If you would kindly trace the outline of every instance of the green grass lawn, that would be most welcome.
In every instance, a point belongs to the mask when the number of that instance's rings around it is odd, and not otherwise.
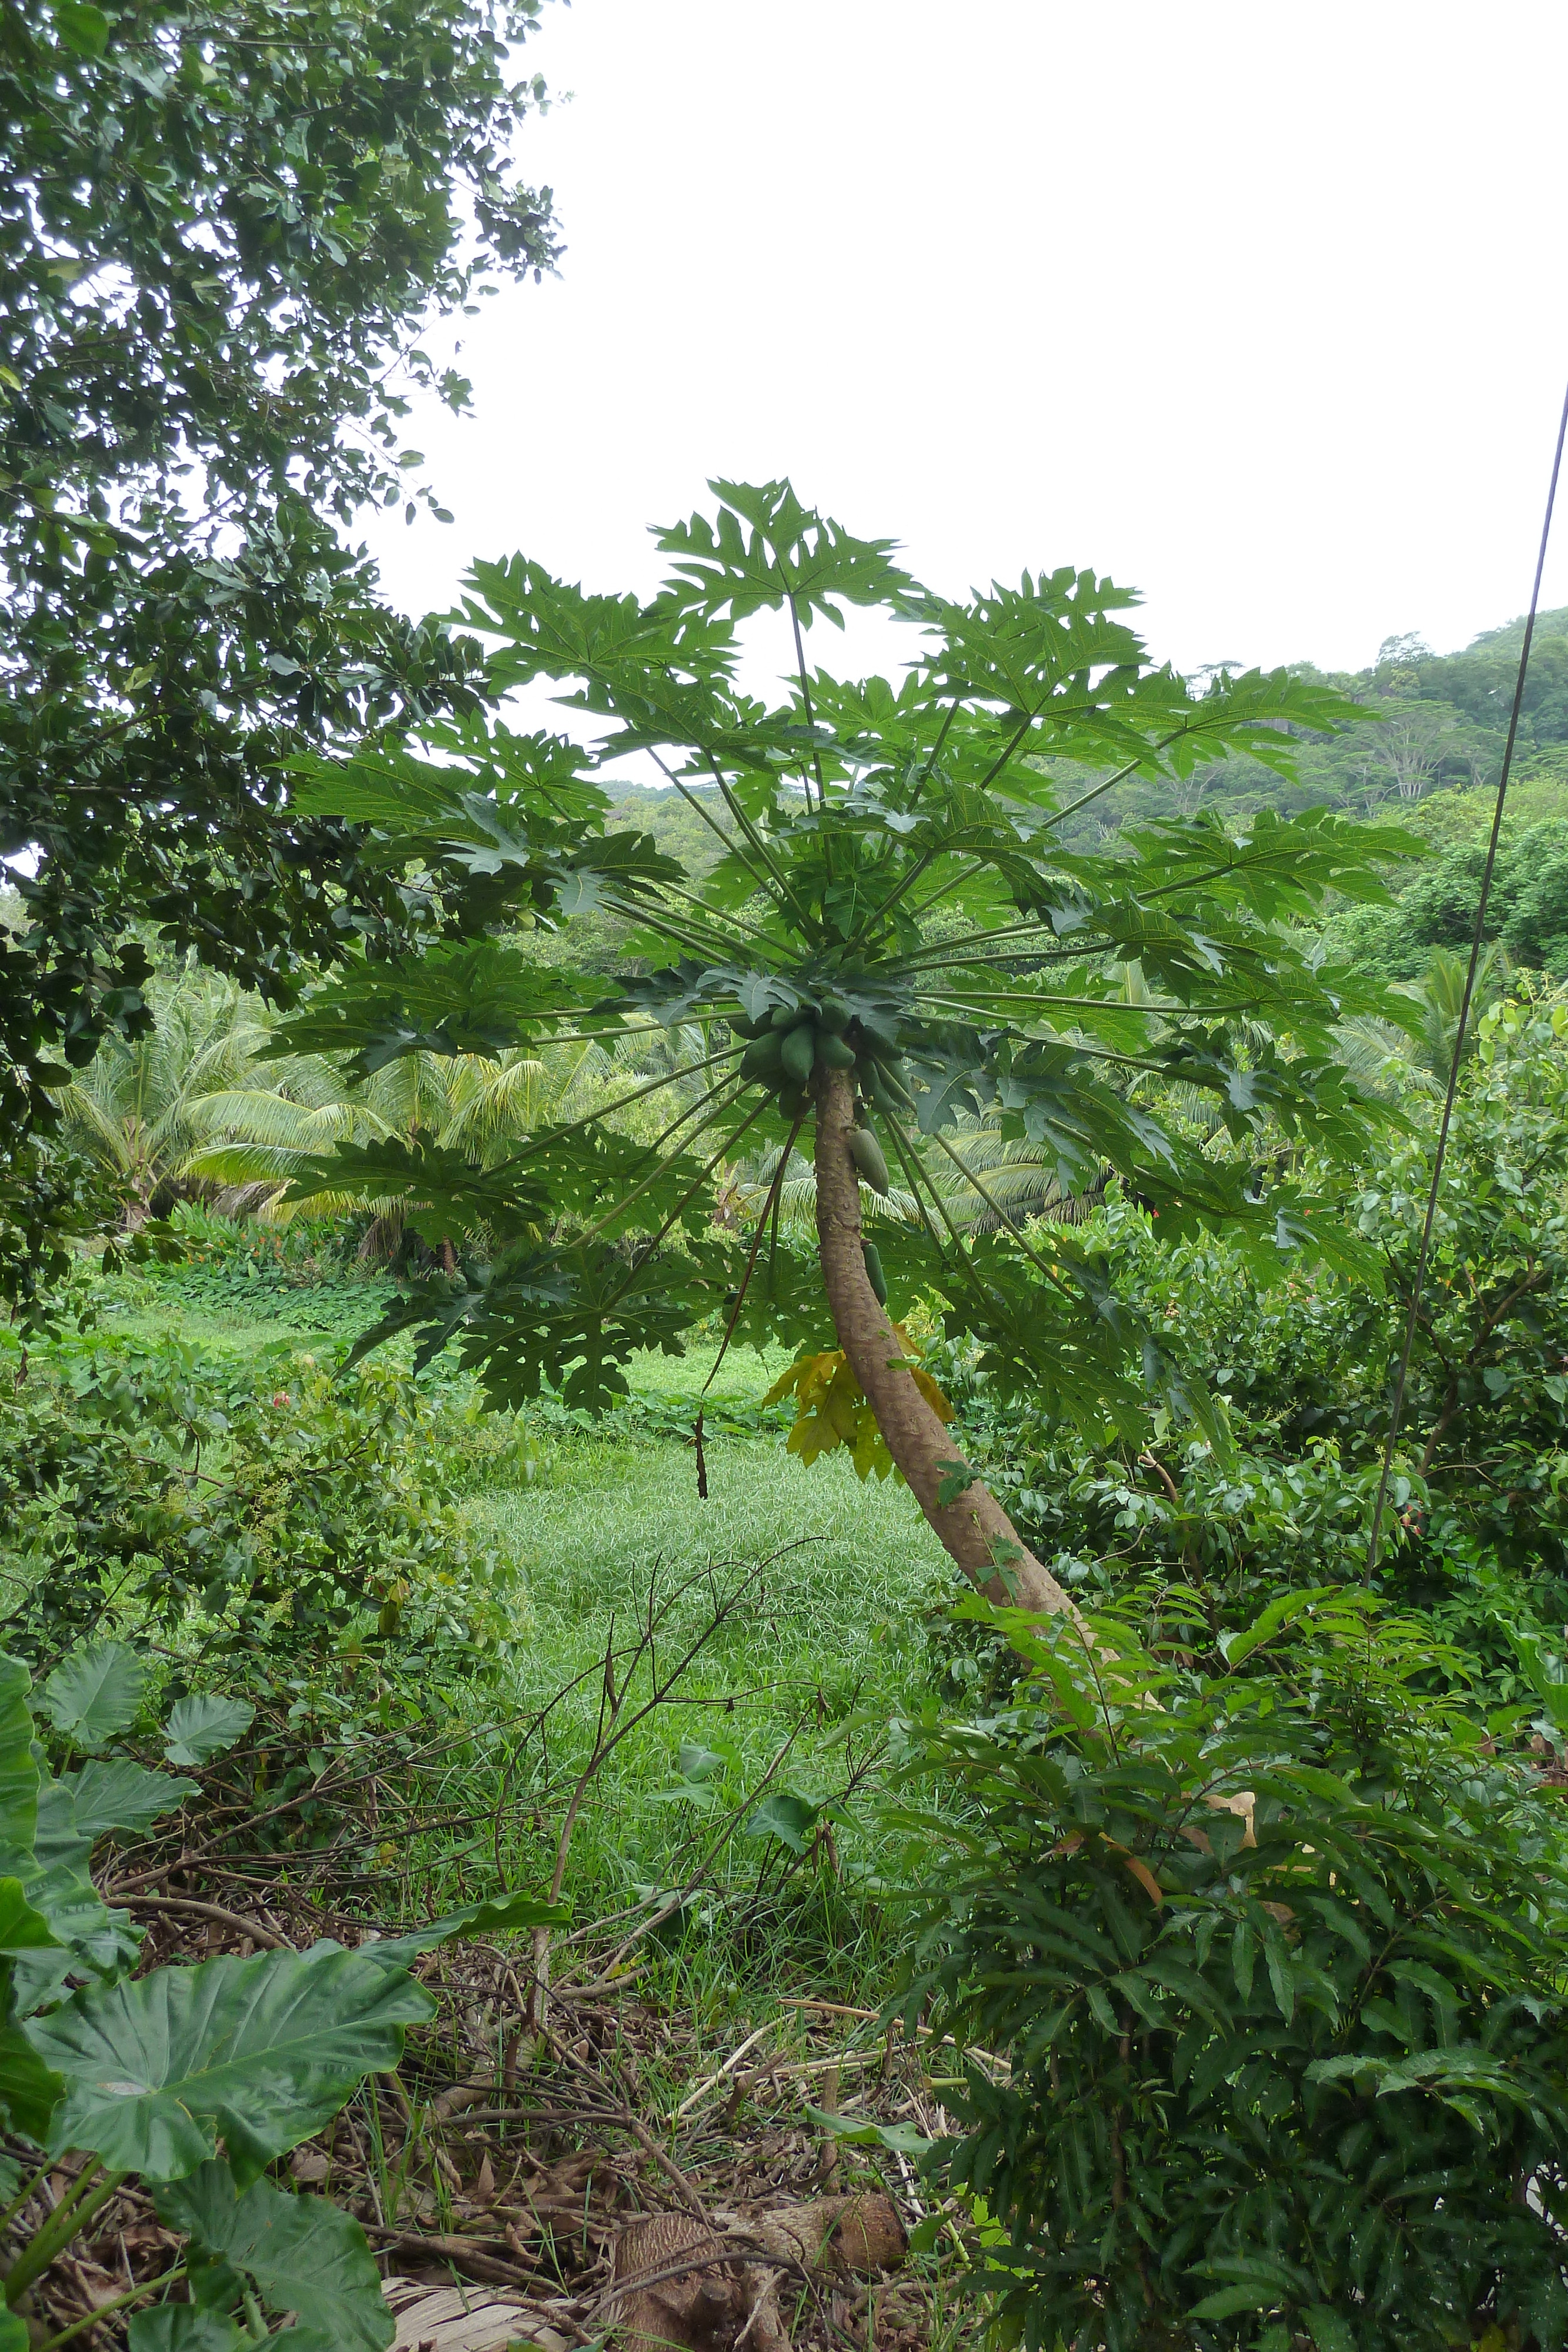
[[[575,1832],[567,1888],[582,1917],[620,1910],[647,1886],[679,1885],[724,1822],[764,1783],[816,1802],[853,1781],[894,1714],[917,1701],[926,1679],[925,1618],[952,1591],[951,1569],[906,1489],[894,1481],[861,1483],[842,1453],[806,1468],[786,1450],[784,1433],[707,1436],[707,1497],[700,1498],[686,1411],[753,1408],[789,1359],[734,1348],[704,1399],[716,1346],[676,1358],[642,1354],[627,1369],[633,1399],[661,1409],[587,1428],[547,1409],[524,1414],[538,1442],[537,1474],[528,1482],[470,1486],[461,1509],[476,1546],[502,1560],[515,1638],[498,1678],[476,1684],[465,1707],[476,1735],[421,1801],[425,1815],[493,1817],[488,1827],[422,1841],[384,1859],[411,1908],[436,1907],[493,1887],[497,1860],[512,1884],[548,1882],[565,1786],[589,1758],[599,1725],[607,1648],[624,1655],[652,1610],[659,1614],[658,1670],[697,1649],[668,1698],[628,1736],[598,1775]],[[734,1906],[747,1908],[749,1960],[794,1972],[807,1958],[814,1984],[826,1973],[852,1999],[867,1959],[868,1911],[847,1892],[875,1864],[876,1836],[854,1817],[835,1830],[846,1877],[841,1896],[770,1841],[738,1831],[713,1859],[717,1904],[694,1904],[659,1964],[734,1974]],[[145,1340],[172,1333],[208,1352],[241,1355],[343,1339],[357,1303],[348,1285],[308,1289],[247,1315],[246,1298],[140,1283],[113,1304],[107,1326]],[[580,1686],[553,1709],[545,1736],[518,1741],[516,1729],[580,1675]],[[697,1780],[681,1767],[682,1748],[705,1754]],[[651,1671],[644,1658],[631,1707],[647,1697]]]

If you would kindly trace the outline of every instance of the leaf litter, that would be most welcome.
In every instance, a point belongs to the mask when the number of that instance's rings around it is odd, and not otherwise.
[[[909,2155],[950,2127],[921,2046],[845,2005],[787,1996],[773,2015],[734,2022],[723,2053],[693,2012],[665,2006],[631,1969],[617,1984],[553,1986],[542,2019],[530,2017],[522,1938],[439,1949],[413,1964],[438,2012],[411,2032],[398,2074],[371,2078],[333,2122],[274,2170],[278,2180],[329,2198],[359,2221],[383,2272],[393,2352],[497,2352],[512,2344],[565,2352],[613,2340],[633,2352],[672,2343],[691,2351],[913,2352],[956,2331],[938,2273],[906,2263],[907,2234],[928,2210]],[[124,2317],[107,2309],[177,2265],[183,2242],[142,2189],[127,2182],[30,2294],[35,2341],[78,2326],[84,2348],[120,2344]],[[268,1948],[300,1949],[325,1937],[357,1944],[367,1931],[291,1885],[254,1913],[175,1896],[152,1908],[140,1970]],[[80,2178],[67,2158],[41,2180],[16,2221],[36,2227]]]

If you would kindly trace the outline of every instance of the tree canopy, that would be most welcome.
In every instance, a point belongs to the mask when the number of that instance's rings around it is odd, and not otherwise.
[[[539,0],[392,0],[372,11],[243,0],[214,8],[22,0],[0,27],[0,124],[9,167],[0,203],[0,553],[10,588],[0,633],[0,853],[36,852],[37,872],[18,877],[32,928],[0,952],[0,1107],[12,1131],[48,1115],[41,1086],[58,1063],[85,1064],[105,1030],[145,1027],[148,957],[139,925],[275,998],[287,995],[302,957],[329,958],[367,928],[401,934],[409,912],[382,877],[368,877],[344,827],[291,819],[284,763],[302,744],[348,743],[472,701],[473,648],[382,607],[371,566],[340,534],[366,502],[413,505],[417,454],[399,446],[412,384],[464,408],[469,386],[417,348],[422,318],[469,308],[497,275],[542,271],[556,253],[549,195],[514,184],[507,148],[542,88],[513,79],[512,48],[532,28]]]

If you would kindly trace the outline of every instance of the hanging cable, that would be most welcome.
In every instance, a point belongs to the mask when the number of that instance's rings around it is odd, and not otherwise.
[[[1525,624],[1464,990],[1454,1042],[1415,1276],[1398,1368],[1368,1548],[1366,1572],[1369,1579],[1375,1570],[1384,1514],[1403,1412],[1415,1336],[1417,1327],[1466,1034],[1483,945],[1486,918],[1518,730],[1558,485],[1568,432],[1568,395],[1565,392],[1552,467],[1530,605]]]

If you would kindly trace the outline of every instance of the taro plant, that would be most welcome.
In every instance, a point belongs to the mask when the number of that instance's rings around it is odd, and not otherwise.
[[[1175,1232],[1221,1223],[1275,1271],[1292,1255],[1352,1252],[1282,1165],[1303,1139],[1332,1154],[1361,1143],[1374,1108],[1338,1062],[1334,1026],[1354,1011],[1400,1012],[1343,969],[1315,965],[1291,933],[1326,897],[1380,898],[1374,865],[1406,839],[1329,815],[1162,816],[1092,852],[1063,846],[1061,827],[1126,776],[1176,787],[1196,767],[1237,752],[1290,774],[1293,732],[1331,730],[1356,714],[1328,689],[1283,673],[1219,674],[1200,692],[1150,657],[1124,616],[1134,596],[1090,572],[1062,570],[958,602],[927,592],[893,562],[893,541],[862,540],[800,505],[789,485],[714,484],[719,509],[659,533],[671,572],[655,598],[584,594],[523,558],[476,565],[463,619],[490,641],[487,683],[497,696],[548,677],[601,736],[596,747],[479,719],[423,730],[427,758],[403,749],[297,768],[299,810],[363,827],[363,855],[425,899],[445,940],[417,960],[364,961],[338,976],[273,1040],[276,1052],[345,1051],[364,1074],[403,1054],[482,1052],[614,1036],[650,1017],[701,1045],[587,1116],[546,1123],[500,1161],[407,1140],[340,1146],[297,1177],[295,1199],[353,1189],[402,1201],[407,1223],[455,1264],[410,1295],[374,1336],[416,1326],[426,1355],[452,1339],[496,1399],[512,1403],[556,1382],[568,1402],[598,1409],[625,1389],[624,1361],[646,1347],[677,1354],[700,1322],[842,1358],[842,1378],[799,1384],[806,1411],[831,1396],[821,1434],[875,1466],[866,1418],[954,1559],[973,1580],[1051,1611],[1067,1600],[951,1438],[904,1326],[915,1295],[934,1292],[998,1381],[1134,1432],[1152,1400],[1203,1412],[1161,1346],[1061,1226],[1035,1240],[998,1211],[993,1233],[962,1235],[946,1204],[954,1181],[995,1210],[993,1185],[962,1149],[974,1126],[1039,1148],[1063,1197],[1119,1176]],[[596,766],[640,753],[689,801],[721,852],[699,883],[633,833],[605,834]],[[807,664],[806,633],[852,603],[909,623],[912,656],[900,681],[845,681]],[[626,919],[624,975],[617,987],[533,952],[529,934],[597,908]],[[713,1173],[766,1145],[779,1173],[738,1251],[711,1218]],[[747,625],[773,614],[793,674],[781,699],[759,701],[737,682]],[[796,1143],[814,1163],[816,1252],[799,1259],[779,1232],[779,1187]],[[864,1244],[862,1202],[898,1179],[919,1215]],[[1160,1112],[1161,1091],[1214,1104],[1218,1138]],[[662,1096],[668,1117],[650,1140],[624,1132],[627,1108]]]
[[[1009,1698],[961,1718],[894,1727],[905,1783],[930,1801],[902,1810],[926,1915],[907,2011],[1009,2066],[968,2059],[957,2127],[928,2159],[948,2186],[981,2199],[999,2226],[973,2251],[1003,2342],[1129,2352],[1452,2352],[1457,2346],[1556,2347],[1568,2330],[1563,2225],[1568,2211],[1568,2052],[1561,1967],[1568,1905],[1556,1794],[1498,1754],[1457,1706],[1417,1695],[1437,1648],[1427,1620],[1386,1617],[1364,1595],[1289,1593],[1214,1648],[1199,1596],[1163,1595],[1167,1640],[1155,1654],[1140,1648],[1133,1612],[1103,1621],[1097,1655],[1070,1628],[966,1601],[1013,1642],[1019,1674]]]
[[[95,1841],[116,1831],[140,1832],[196,1793],[195,1783],[109,1750],[141,1710],[144,1669],[130,1649],[107,1643],[64,1661],[38,1696],[58,1741],[85,1759],[54,1775],[40,1763],[24,1664],[0,1655],[0,2088],[7,2136],[1,2193],[0,2352],[27,2352],[27,2292],[86,2231],[124,2182],[148,2189],[161,2221],[186,2241],[169,2270],[47,2341],[61,2344],[118,2310],[130,2310],[130,2352],[224,2352],[269,2335],[265,2314],[297,2315],[287,2341],[300,2352],[380,2352],[395,2333],[360,2224],[328,2200],[276,2186],[267,2168],[327,2124],[367,2075],[397,2066],[406,2028],[430,2017],[434,2004],[408,1971],[412,1958],[455,1936],[554,1924],[567,1914],[525,1896],[476,1904],[414,1934],[348,1949],[329,1942],[302,1954],[272,1951],[133,1975],[140,1942],[128,1914],[105,1903],[89,1872]],[[250,1710],[220,1701],[183,1700],[163,1727],[165,1754],[204,1763],[245,1731]],[[50,2208],[37,2195],[52,2174],[68,2183]]]

